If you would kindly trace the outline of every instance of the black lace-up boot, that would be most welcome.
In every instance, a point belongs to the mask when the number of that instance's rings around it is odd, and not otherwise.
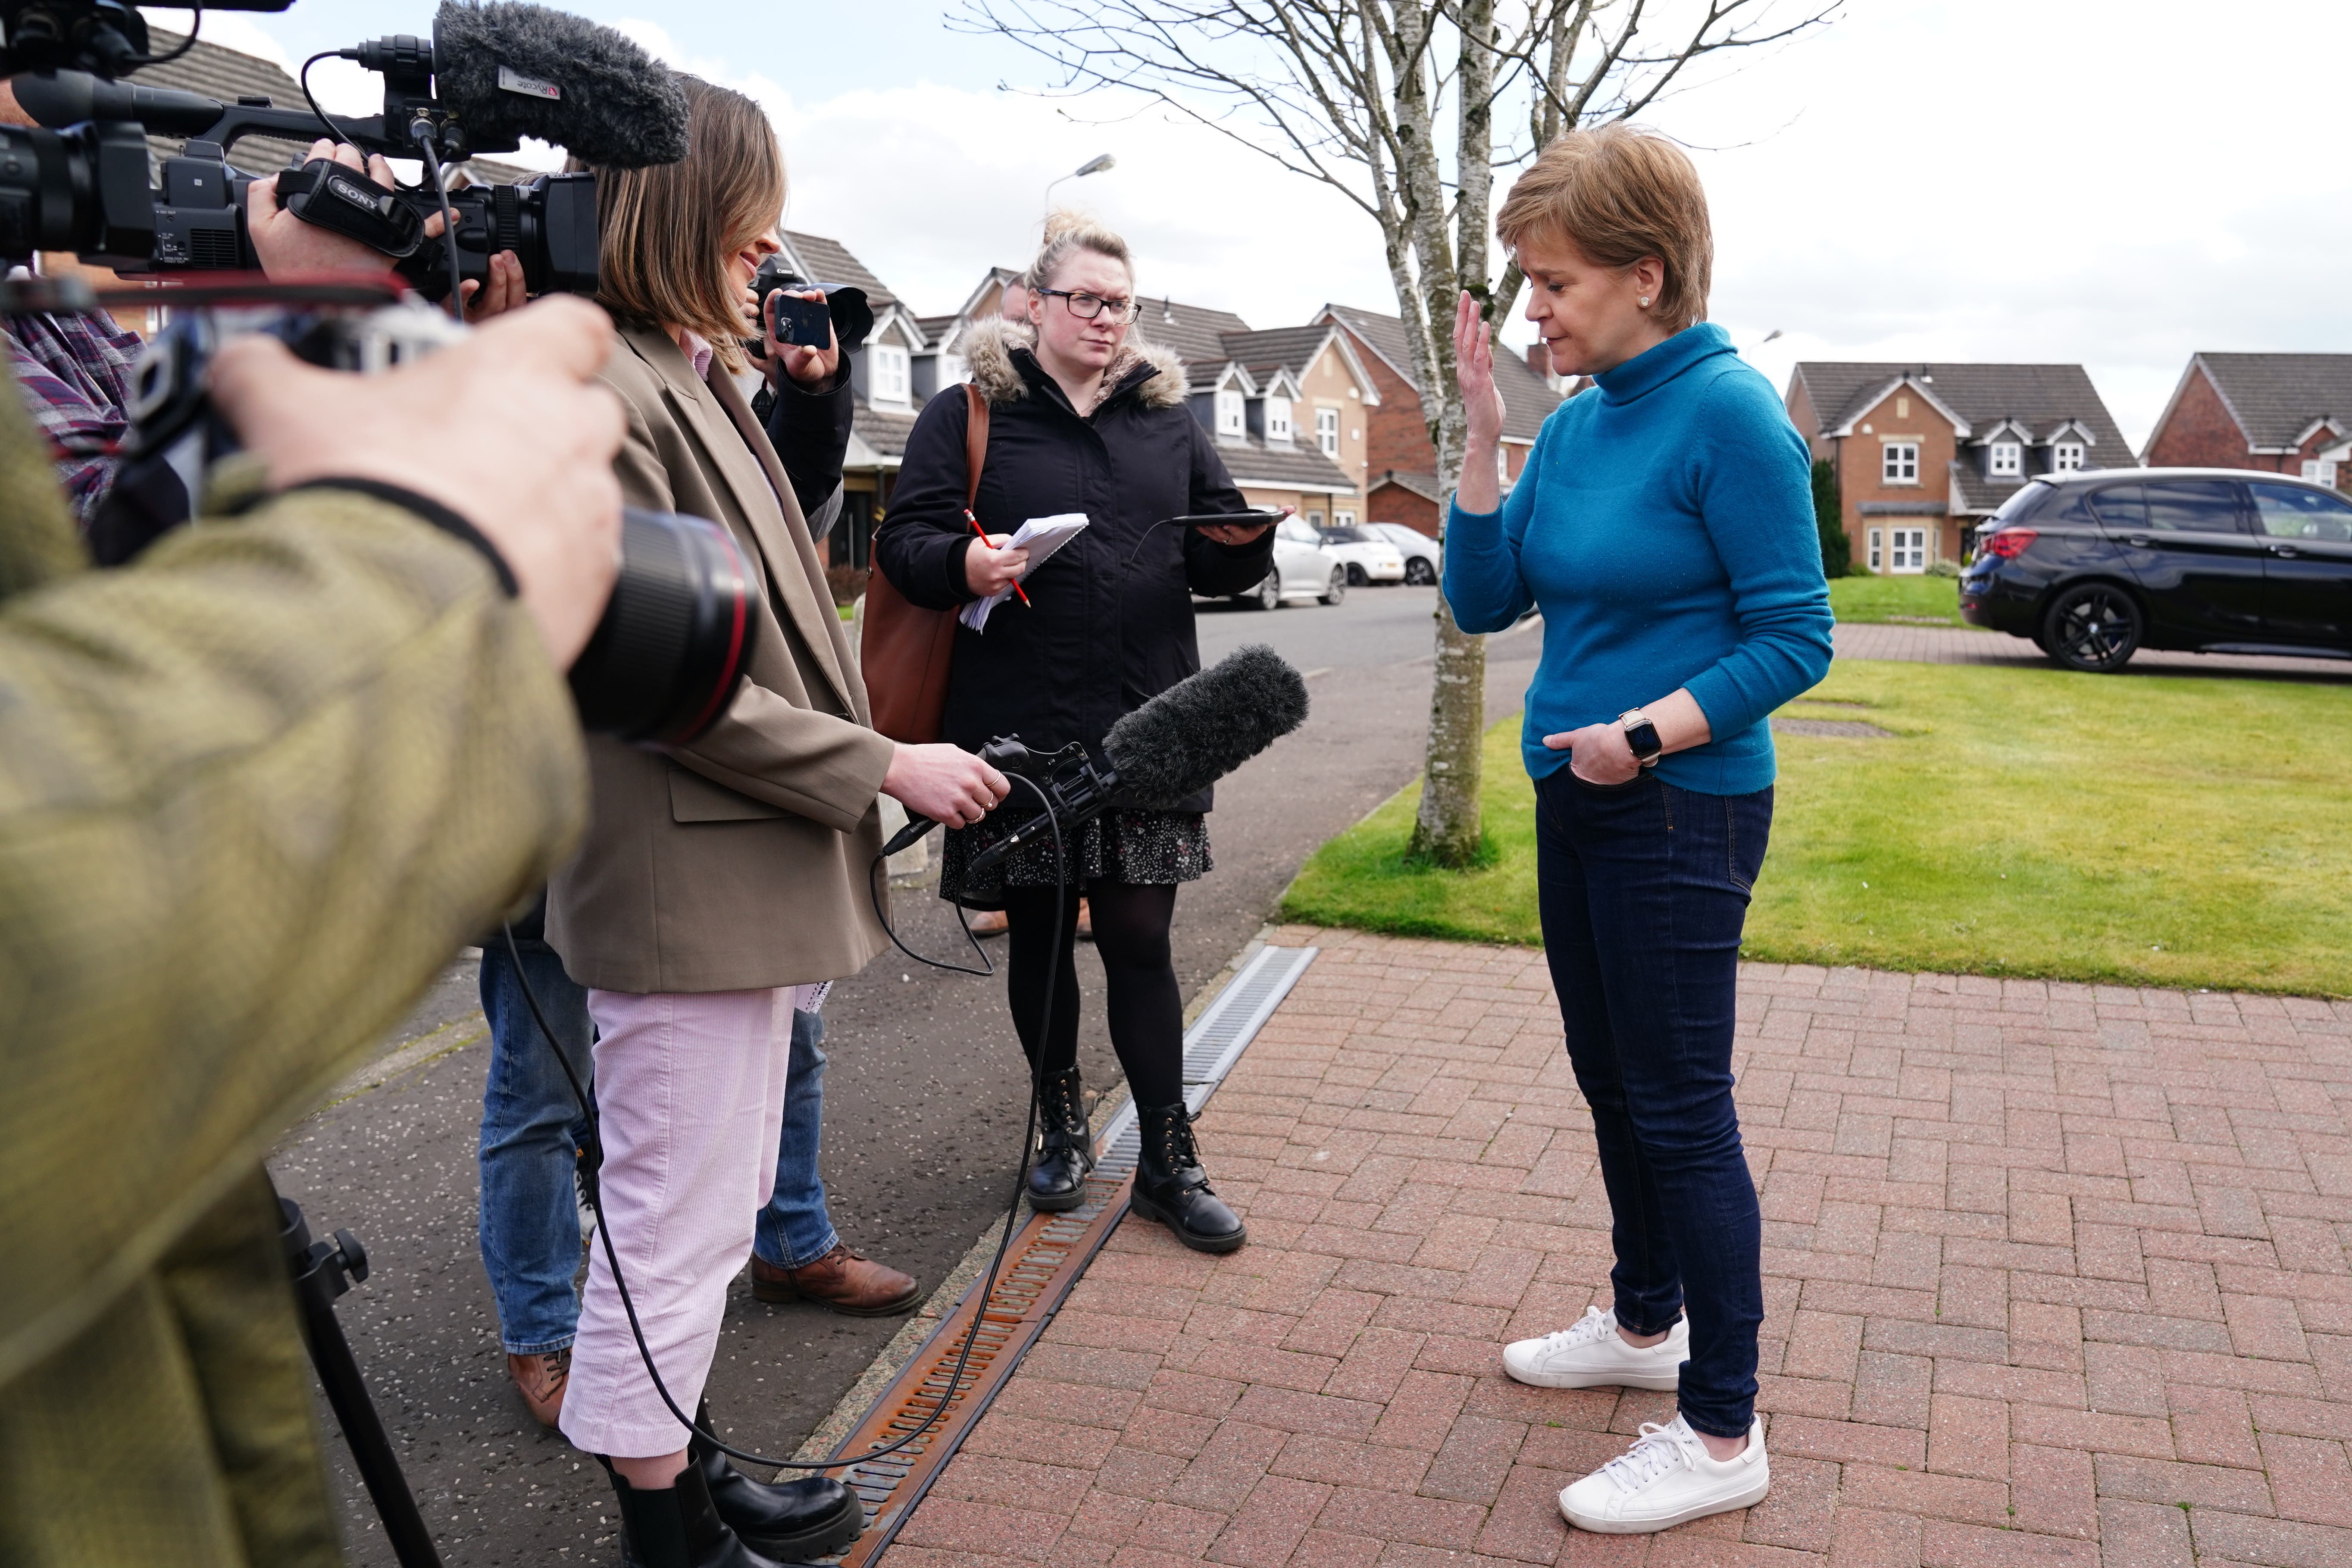
[[[1131,1201],[1134,1210],[1165,1224],[1181,1243],[1192,1249],[1212,1253],[1227,1253],[1243,1247],[1247,1236],[1241,1220],[1215,1195],[1200,1163],[1187,1109],[1181,1101],[1166,1106],[1139,1106],[1140,1149]]]
[[[711,1498],[705,1475],[691,1457],[672,1487],[656,1489],[636,1489],[600,1456],[616,1492],[623,1528],[625,1568],[782,1568],[775,1561],[751,1549],[721,1518]]]
[[[824,1557],[842,1551],[857,1539],[865,1527],[864,1503],[843,1482],[830,1476],[811,1472],[772,1483],[761,1483],[738,1470],[725,1453],[697,1435],[689,1441],[689,1468],[700,1470],[719,1518],[747,1544],[765,1555],[788,1562]],[[707,1401],[698,1413],[698,1424],[705,1430],[713,1430]]]
[[[1040,1135],[1039,1149],[1029,1173],[1027,1191],[1033,1208],[1045,1213],[1072,1210],[1083,1204],[1085,1176],[1094,1168],[1093,1135],[1083,1107],[1079,1069],[1075,1066],[1061,1071],[1043,1074],[1038,1086],[1037,1122]]]

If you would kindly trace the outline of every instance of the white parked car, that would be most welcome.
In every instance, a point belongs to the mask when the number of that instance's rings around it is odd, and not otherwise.
[[[1441,569],[1441,550],[1437,541],[1405,524],[1391,522],[1372,522],[1362,526],[1368,531],[1381,536],[1398,548],[1403,558],[1403,581],[1412,584],[1432,584],[1439,580]]]
[[[1273,571],[1255,587],[1235,598],[1265,609],[1279,608],[1283,604],[1316,600],[1333,606],[1343,601],[1349,582],[1346,567],[1336,552],[1325,546],[1316,530],[1294,515],[1276,525]]]
[[[1322,542],[1340,559],[1351,585],[1362,585],[1369,583],[1400,583],[1405,579],[1405,559],[1394,543],[1367,529],[1351,524],[1339,524],[1322,530]]]

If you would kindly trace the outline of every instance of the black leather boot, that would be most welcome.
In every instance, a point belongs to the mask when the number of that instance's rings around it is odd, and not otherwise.
[[[1207,1253],[1227,1253],[1240,1248],[1247,1238],[1242,1221],[1214,1194],[1201,1165],[1192,1132],[1191,1115],[1181,1101],[1163,1107],[1138,1106],[1141,1147],[1130,1203],[1135,1211],[1166,1225],[1183,1246]]]
[[[622,1521],[625,1568],[782,1568],[774,1560],[753,1551],[719,1516],[701,1468],[690,1458],[673,1487],[657,1489],[635,1489],[601,1456],[616,1492]]]
[[[1042,1212],[1063,1212],[1080,1206],[1085,1197],[1084,1178],[1094,1168],[1093,1136],[1082,1102],[1080,1071],[1076,1066],[1042,1076],[1038,1088],[1037,1120],[1040,1135],[1039,1150],[1030,1170],[1027,1191],[1033,1208]]]
[[[865,1519],[863,1501],[840,1480],[816,1472],[773,1483],[761,1483],[740,1472],[718,1447],[698,1435],[690,1439],[688,1468],[699,1470],[720,1519],[749,1546],[771,1557],[790,1561],[829,1556],[845,1549],[863,1532]],[[698,1423],[705,1430],[713,1429],[707,1403],[698,1413]]]

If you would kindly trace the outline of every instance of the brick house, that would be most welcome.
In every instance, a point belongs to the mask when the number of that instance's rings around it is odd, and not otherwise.
[[[1402,522],[1434,538],[1439,530],[1444,500],[1437,480],[1435,450],[1429,436],[1408,338],[1400,318],[1347,306],[1326,305],[1313,321],[1338,325],[1369,374],[1378,400],[1366,407],[1366,472],[1368,521]],[[1496,378],[1507,410],[1501,455],[1505,490],[1516,481],[1542,423],[1562,399],[1549,377],[1506,352],[1496,356]]]
[[[2352,480],[2342,466],[2352,459],[2352,353],[2200,353],[2194,354],[2150,436],[2145,458],[2148,465],[2236,468],[2292,474],[2342,488]]]
[[[1968,532],[2034,475],[2064,470],[2133,466],[2137,460],[2081,365],[2062,364],[1912,364],[1803,361],[1794,368],[1785,400],[1790,417],[1817,460],[1830,460],[1837,476],[1843,521],[1856,563],[1875,572],[1919,574],[1936,560],[1958,560]]]

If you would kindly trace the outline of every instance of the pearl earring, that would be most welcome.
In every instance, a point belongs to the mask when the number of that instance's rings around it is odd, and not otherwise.
[[[1650,305],[1651,301],[1648,297],[1641,297],[1637,299],[1637,303],[1640,308],[1645,309]]]

